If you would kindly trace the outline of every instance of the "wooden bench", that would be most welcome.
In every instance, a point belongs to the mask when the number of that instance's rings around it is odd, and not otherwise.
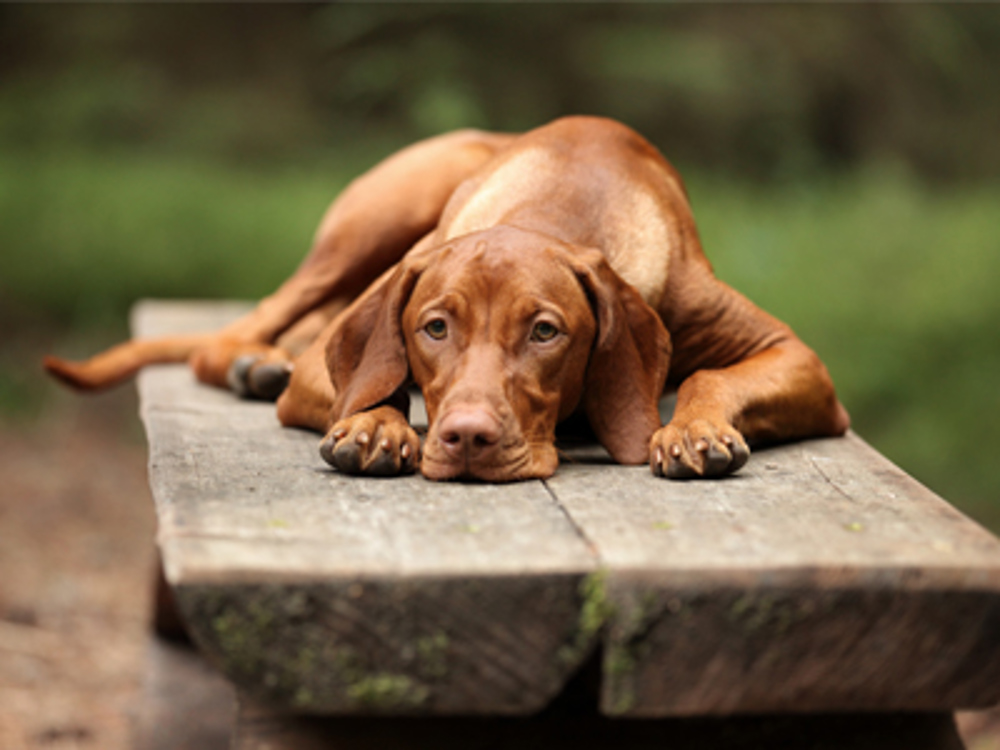
[[[271,404],[247,401],[195,384],[186,367],[150,367],[138,380],[164,568],[193,638],[237,688],[241,706],[234,747],[517,747],[596,746],[614,736],[615,746],[734,747],[962,747],[950,716],[956,708],[988,707],[1000,701],[1000,542],[852,435],[757,451],[739,475],[722,481],[680,482],[655,479],[647,468],[614,466],[595,446],[571,446],[553,479],[504,485],[433,483],[418,477],[385,480],[343,477],[326,466],[317,453],[317,435],[278,427]],[[137,336],[215,328],[245,309],[235,304],[143,302],[136,308],[132,325]]]

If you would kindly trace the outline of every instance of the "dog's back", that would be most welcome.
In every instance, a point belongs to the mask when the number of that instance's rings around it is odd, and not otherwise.
[[[637,289],[651,306],[658,307],[665,289],[669,260],[684,243],[698,242],[681,178],[652,145],[632,130],[612,120],[592,117],[567,117],[519,137],[459,187],[445,209],[435,236],[439,243],[498,225],[509,225],[545,234],[575,245],[600,249],[618,274]]]

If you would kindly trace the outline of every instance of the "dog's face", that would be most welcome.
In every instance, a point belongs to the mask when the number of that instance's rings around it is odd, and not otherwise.
[[[554,441],[556,423],[578,407],[584,388],[585,375],[597,324],[583,287],[557,250],[544,246],[527,252],[509,239],[502,245],[475,239],[446,246],[417,282],[401,317],[411,375],[424,394],[430,424],[423,452],[422,472],[431,479],[470,477],[491,481],[550,476],[558,464]]]
[[[556,424],[581,406],[601,442],[620,463],[645,463],[650,436],[659,426],[657,403],[666,377],[670,350],[669,336],[655,312],[611,270],[599,252],[570,246],[543,235],[510,228],[494,228],[413,253],[351,312],[328,347],[328,365],[338,397],[334,407],[335,420],[388,401],[410,378],[422,389],[430,421],[420,470],[430,479],[473,478],[492,482],[549,477],[559,464],[554,442]]]

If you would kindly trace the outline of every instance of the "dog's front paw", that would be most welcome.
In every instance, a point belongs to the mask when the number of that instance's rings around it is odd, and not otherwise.
[[[653,434],[650,445],[650,466],[655,475],[678,479],[704,477],[719,477],[735,472],[747,462],[750,452],[743,437],[734,427],[724,422],[717,424],[705,419],[696,419],[678,426],[676,419]]]
[[[383,406],[372,410],[355,414],[336,423],[321,443],[320,452],[325,461],[342,472],[350,474],[374,476],[395,476],[414,472],[419,464],[420,452],[419,437],[399,411],[393,407]]]

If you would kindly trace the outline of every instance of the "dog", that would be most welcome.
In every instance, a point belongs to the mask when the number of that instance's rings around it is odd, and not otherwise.
[[[385,476],[418,471],[432,480],[468,479],[498,482],[548,477],[557,470],[556,425],[580,413],[611,457],[621,464],[649,463],[655,475],[673,478],[722,477],[745,465],[752,445],[843,434],[850,424],[823,363],[788,327],[718,280],[703,253],[682,179],[656,149],[632,129],[610,119],[568,116],[521,135],[464,130],[420,142],[393,155],[348,185],[323,217],[310,252],[293,275],[246,316],[216,333],[127,342],[81,363],[46,357],[45,368],[58,379],[83,390],[114,386],[150,363],[188,361],[198,380],[252,397],[276,399],[280,423],[321,432],[320,455],[343,473]],[[407,418],[410,385],[423,391],[429,422],[423,446]],[[673,418],[662,426],[657,405],[664,391],[675,389],[678,394]]]

